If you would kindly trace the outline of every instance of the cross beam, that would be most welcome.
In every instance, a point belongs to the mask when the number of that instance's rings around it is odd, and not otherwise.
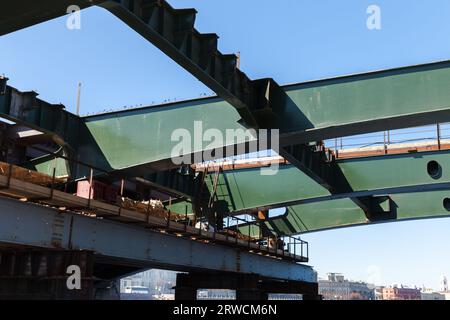
[[[291,207],[303,204],[316,204],[322,202],[338,200],[345,198],[362,198],[370,196],[382,198],[387,195],[428,191],[446,190],[450,189],[450,175],[447,170],[450,166],[450,150],[413,153],[341,160],[335,162],[345,176],[338,181],[344,181],[351,187],[335,184],[335,193],[333,194],[326,188],[317,184],[312,178],[300,172],[292,165],[280,165],[276,174],[269,176],[261,175],[260,167],[226,168],[222,171],[217,184],[216,201],[222,205],[226,213],[238,214],[250,211],[263,211],[278,208]],[[213,190],[213,177],[216,173],[212,173],[206,178],[208,190]],[[353,192],[345,192],[349,188]]]

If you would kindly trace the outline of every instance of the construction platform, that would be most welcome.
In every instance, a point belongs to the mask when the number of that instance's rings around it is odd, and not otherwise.
[[[249,237],[239,237],[238,234],[227,231],[221,232],[213,232],[191,226],[187,214],[184,224],[173,220],[182,216],[177,214],[173,216],[169,210],[164,220],[160,217],[153,214],[153,210],[149,205],[146,213],[135,210],[131,210],[117,205],[89,198],[84,198],[54,189],[57,182],[56,178],[14,166],[2,164],[0,175],[0,195],[10,197],[25,202],[33,202],[43,206],[54,208],[60,212],[77,212],[82,215],[91,217],[95,219],[106,219],[128,224],[139,225],[149,229],[158,230],[165,233],[173,234],[179,237],[186,237],[193,241],[198,241],[218,243],[261,254],[276,258],[297,262],[308,262],[308,247],[306,242],[297,242],[300,246],[299,255],[276,247],[272,248],[256,243],[256,239]],[[46,187],[41,184],[49,184],[53,187]]]

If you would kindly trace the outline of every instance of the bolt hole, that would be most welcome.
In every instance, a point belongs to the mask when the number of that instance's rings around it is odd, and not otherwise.
[[[438,179],[441,177],[442,173],[442,169],[438,162],[433,160],[433,161],[428,162],[427,167],[427,171],[431,178],[432,177],[434,179]]]
[[[443,201],[443,205],[446,210],[449,211],[450,211],[450,198],[445,198]]]

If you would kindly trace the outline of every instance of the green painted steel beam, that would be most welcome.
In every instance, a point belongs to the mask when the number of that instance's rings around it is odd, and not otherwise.
[[[419,66],[398,70],[389,70],[384,72],[323,81],[319,82],[285,87],[287,94],[292,97],[298,111],[297,103],[312,120],[295,122],[295,117],[289,117],[285,112],[285,122],[281,123],[282,127],[281,144],[288,144],[295,141],[308,141],[313,138],[318,140],[345,135],[442,122],[450,120],[450,81],[450,61],[436,64]],[[85,118],[90,133],[99,144],[100,148],[115,169],[130,167],[149,162],[165,161],[171,157],[169,152],[175,144],[170,142],[172,131],[178,124],[178,128],[185,128],[193,135],[193,121],[202,121],[205,128],[218,128],[222,133],[227,129],[245,129],[237,122],[240,117],[231,105],[217,98],[211,98],[172,104],[166,107],[149,108],[133,111],[127,111]],[[105,132],[111,132],[114,138],[119,133],[127,142],[120,146],[118,139],[106,137]],[[148,142],[141,142],[143,136],[153,136],[156,146]],[[304,102],[327,96],[320,105]],[[133,145],[144,147],[145,156],[136,151]],[[136,154],[136,159],[130,156],[129,160],[122,158],[127,154]],[[206,149],[206,142],[204,147],[192,151],[197,152],[201,149]]]
[[[283,144],[296,143],[321,140],[358,134],[447,122],[450,118],[450,60],[432,63],[406,67],[308,82],[285,86],[284,89],[291,100],[280,117],[278,126],[283,134]]]
[[[125,170],[130,168],[136,173],[141,167],[144,174],[149,167],[158,170],[164,170],[174,166],[171,160],[174,149],[181,142],[178,132],[185,137],[189,144],[180,152],[184,155],[191,155],[191,161],[198,159],[202,160],[202,152],[210,150],[221,149],[224,155],[224,148],[239,145],[244,147],[250,141],[256,141],[256,136],[244,134],[245,127],[239,123],[240,117],[235,109],[222,100],[218,99],[199,99],[191,101],[160,106],[151,107],[84,118],[87,129],[87,137],[83,137],[80,146],[84,161],[91,163],[97,163],[96,155],[82,152],[84,148],[90,148],[91,138],[95,140],[99,148],[113,170]],[[217,130],[223,137],[225,141],[203,141],[203,134],[209,130]],[[227,139],[227,130],[238,133]]]
[[[32,160],[25,166],[32,170],[40,172],[44,172],[52,176],[55,170],[55,177],[60,178],[66,178],[71,176],[71,170],[70,166],[64,159],[60,158],[55,158],[52,156],[44,156],[44,157]]]
[[[307,144],[297,144],[280,150],[279,154],[290,163],[316,182],[328,190],[332,194],[354,194],[353,190],[341,169],[337,164],[334,158],[329,151],[323,146],[311,146]],[[378,199],[372,196],[351,196],[351,200],[363,210],[369,219],[373,219],[377,216],[386,212],[379,205]]]
[[[182,155],[189,155],[193,161],[197,159],[201,162],[204,151],[220,150],[224,154],[230,147],[233,153],[246,153],[248,143],[256,141],[256,135],[244,133],[245,127],[239,122],[241,116],[232,106],[218,98],[199,99],[183,102],[111,113],[89,117],[81,118],[65,110],[63,106],[50,104],[37,98],[37,94],[33,92],[21,92],[7,85],[0,95],[0,116],[10,120],[49,134],[55,142],[74,151],[76,159],[93,167],[102,170],[130,176],[145,175],[153,171],[163,171],[176,167],[172,162],[172,151],[179,143],[180,136],[174,135],[177,130],[189,137],[188,146],[181,151]],[[225,141],[203,141],[203,134],[211,129],[219,131]],[[85,167],[79,166],[79,175],[85,175],[89,170]],[[25,101],[19,106],[13,101]],[[227,131],[234,133],[227,136]],[[2,84],[6,84],[5,78]]]
[[[218,98],[202,99],[171,104],[166,106],[150,107],[95,116],[80,119],[58,107],[44,103],[38,99],[31,113],[18,116],[11,112],[10,95],[12,88],[8,87],[5,94],[0,96],[0,113],[12,120],[20,120],[28,125],[54,132],[63,137],[79,151],[80,159],[107,170],[121,170],[142,165],[161,164],[157,169],[166,169],[171,157],[171,150],[177,143],[170,143],[172,133],[175,129],[184,128],[194,137],[194,121],[202,121],[204,129],[217,128],[225,135],[226,129],[244,129],[245,127],[238,123],[240,116],[232,106]],[[395,118],[402,118],[401,113],[408,105],[418,110],[416,101],[420,100],[424,109],[430,108],[421,121],[436,121],[433,109],[440,105],[443,113],[448,112],[443,103],[450,100],[450,90],[444,90],[443,86],[450,81],[450,62],[434,65],[440,77],[435,78],[431,66],[414,67],[410,69],[423,74],[416,79],[424,78],[423,83],[430,81],[435,84],[434,89],[428,88],[434,95],[413,86],[405,103],[397,103],[395,108],[390,109],[382,114],[386,124],[375,129],[385,128]],[[326,108],[322,105],[323,116],[319,117],[317,112],[310,111],[318,126],[330,125],[339,131],[340,126],[345,120],[345,116],[325,121],[325,115],[334,111],[331,102]],[[352,117],[351,109],[359,108],[358,115],[359,126],[363,127],[370,119],[362,105],[347,103],[341,113]],[[352,87],[341,88],[340,94],[336,94],[336,100],[342,95],[356,94],[357,81],[355,80]],[[302,89],[295,90],[290,87],[286,87],[288,94],[302,96]],[[207,149],[207,143],[187,151],[186,153],[198,152]],[[386,77],[377,77],[373,80],[393,83],[387,75],[391,72],[386,71]],[[318,86],[317,91],[328,92],[327,88]],[[397,77],[397,86],[403,86],[401,81]],[[223,144],[217,143],[213,147],[223,147]],[[429,102],[425,101],[423,96],[429,97]],[[242,143],[245,137],[239,137]],[[368,78],[365,82],[372,81]]]
[[[221,99],[200,99],[166,105],[157,106],[81,118],[65,110],[63,106],[50,104],[37,98],[37,94],[33,92],[21,92],[14,88],[6,85],[6,79],[2,79],[5,88],[0,96],[0,115],[10,120],[50,134],[55,142],[75,151],[78,156],[77,159],[93,167],[110,172],[120,171],[130,176],[147,174],[151,171],[162,171],[175,167],[171,160],[173,148],[177,145],[179,140],[172,142],[172,134],[179,129],[191,136],[190,147],[186,150],[182,150],[183,155],[192,155],[192,161],[207,150],[221,149],[224,154],[223,148],[239,146],[244,147],[250,141],[256,141],[256,136],[250,136],[244,133],[245,127],[239,123],[240,117],[237,111]],[[211,129],[219,130],[225,139],[227,138],[227,130],[238,133],[222,141],[203,142],[202,137],[198,143],[195,129],[201,135]],[[80,166],[80,175],[86,174],[89,170]],[[21,100],[25,102],[17,106],[14,102]]]
[[[352,227],[377,223],[398,222],[411,220],[450,217],[450,190],[442,191],[426,191],[411,193],[395,194],[389,195],[395,207],[395,214],[384,220],[374,221],[369,221],[362,210],[351,201],[347,199],[342,199],[317,203],[306,204],[288,207],[286,216],[276,218],[271,221],[266,222],[266,226],[275,233],[288,235],[314,232],[338,228]],[[258,227],[253,227],[252,232],[256,234],[259,232]],[[244,234],[248,228],[247,228],[243,226],[241,229]]]
[[[238,213],[264,210],[310,203],[317,203],[345,198],[373,196],[383,196],[387,194],[394,194],[430,190],[450,189],[450,151],[441,151],[437,152],[424,152],[420,153],[363,158],[337,161],[337,164],[342,171],[346,180],[353,191],[349,193],[345,192],[332,194],[314,181],[291,165],[281,165],[277,174],[271,176],[261,175],[261,169],[256,168],[225,171],[220,174],[217,186],[217,207],[222,209],[226,213]],[[205,180],[209,189],[212,193],[215,173],[210,173]]]
[[[223,132],[227,129],[245,129],[238,122],[240,116],[232,106],[218,98],[212,98],[176,103],[166,106],[150,107],[82,118],[80,123],[79,118],[57,107],[39,101],[34,107],[32,113],[21,118],[13,115],[11,109],[8,92],[14,90],[8,86],[6,95],[0,95],[0,112],[13,120],[22,119],[24,123],[34,127],[56,132],[72,143],[77,145],[80,155],[80,159],[97,166],[112,170],[118,170],[156,163],[167,163],[171,156],[170,151],[177,143],[170,143],[172,131],[178,128],[186,128],[194,137],[194,121],[202,121],[204,129],[216,128]],[[450,66],[447,62],[435,66],[438,72],[447,74],[446,78],[442,75],[442,82],[449,81],[450,77]],[[402,117],[395,112],[404,110],[407,104],[399,103],[389,111],[391,117]],[[413,106],[418,106],[413,102],[419,99],[423,99],[422,95],[416,95],[417,90],[412,90],[407,101]],[[430,66],[411,68],[419,70],[427,69],[421,77],[432,79],[434,72],[429,70]],[[339,131],[339,124],[344,121],[341,115],[339,119],[326,121]],[[359,118],[361,126],[371,120],[360,111]],[[450,95],[450,91],[432,89],[436,96]],[[189,153],[198,152],[207,149],[206,144],[185,152]],[[430,96],[430,103],[422,102],[432,108],[438,103]],[[358,104],[347,103],[346,108],[357,108]],[[288,94],[300,95],[303,90],[299,89],[298,93],[287,90]],[[324,125],[319,117],[315,114],[317,125]],[[424,120],[434,121],[434,115]],[[73,125],[65,124],[66,117]],[[384,77],[384,81],[391,82],[389,77]],[[347,93],[343,87],[340,95]],[[436,80],[436,88],[442,85]],[[320,86],[317,90],[328,91]],[[441,98],[441,105],[447,99]],[[331,113],[333,107],[330,103],[329,108]],[[342,113],[351,115],[351,111]],[[46,119],[55,119],[52,121],[43,121]],[[391,123],[388,117],[386,124]],[[355,93],[355,87],[350,91]],[[241,136],[241,142],[246,140]],[[224,146],[217,144],[213,147]],[[167,166],[161,165],[162,170]],[[385,112],[383,116],[389,117]],[[400,86],[401,81],[397,80]],[[323,109],[324,114],[328,113]],[[379,77],[374,80],[379,81]],[[357,81],[353,84],[357,86]],[[43,116],[38,116],[40,112]]]

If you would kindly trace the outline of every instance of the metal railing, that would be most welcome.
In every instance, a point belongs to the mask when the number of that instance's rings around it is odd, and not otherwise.
[[[271,230],[267,231],[273,234],[268,236],[263,234],[263,230],[262,225],[266,222],[263,220],[254,219],[249,215],[244,215],[244,219],[239,217],[230,215],[226,217],[227,219],[227,230],[233,229],[233,228],[237,230],[242,229],[247,232],[241,234],[249,236],[247,239],[249,247],[252,242],[257,244],[260,249],[265,249],[269,254],[271,253],[278,254],[280,250],[283,256],[292,256],[297,260],[304,262],[307,262],[309,258],[309,243],[303,240],[298,236],[279,234]],[[259,232],[255,237],[251,227],[255,227]],[[230,219],[234,223],[230,224]]]
[[[390,150],[404,146],[410,146],[419,148],[429,146],[434,146],[436,150],[441,150],[442,148],[449,149],[450,140],[450,123],[437,124],[404,129],[390,130],[381,132],[330,139],[325,141],[326,147],[333,152],[336,158],[341,158],[350,152],[361,152],[373,150],[380,150],[385,154],[389,154]]]

